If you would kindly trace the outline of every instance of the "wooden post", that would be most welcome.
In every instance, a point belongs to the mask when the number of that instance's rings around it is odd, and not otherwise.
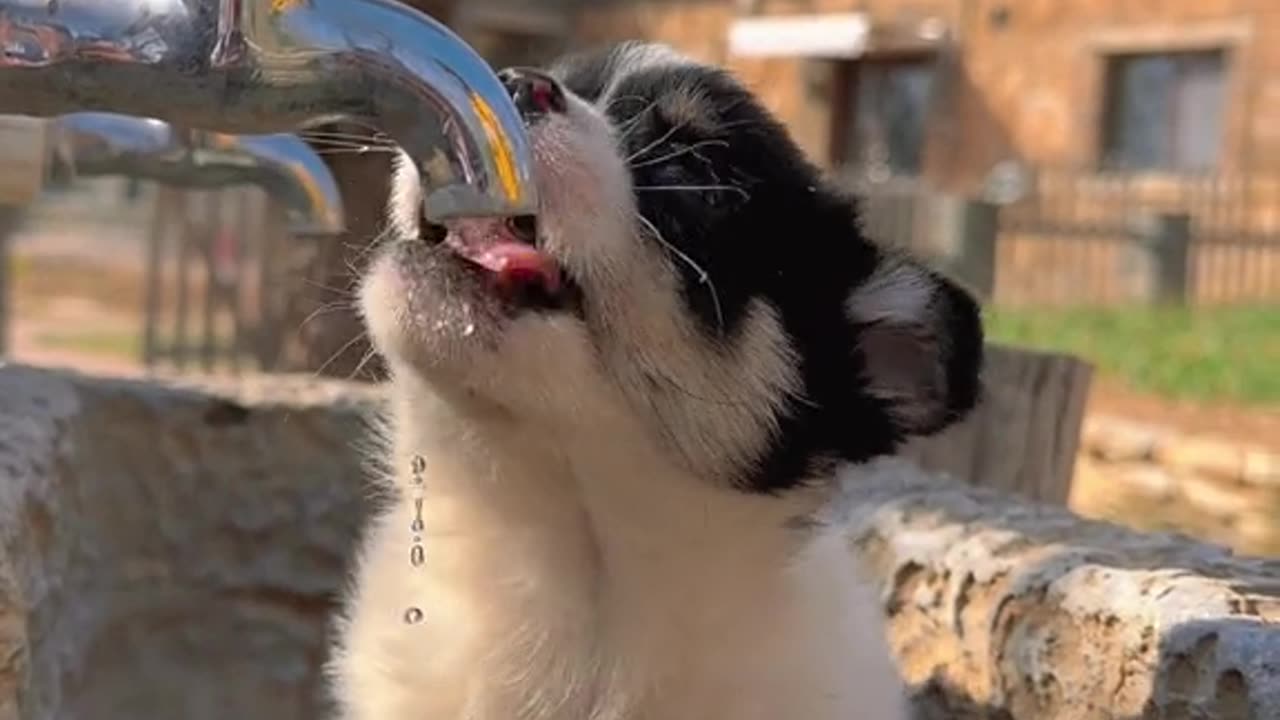
[[[203,267],[203,297],[201,301],[201,334],[200,359],[202,371],[209,373],[214,371],[218,362],[217,309],[221,289],[216,271],[216,258],[215,249],[223,222],[223,201],[226,189],[210,189],[201,194],[198,205],[201,218],[194,240],[197,244],[198,257]]]
[[[142,345],[142,356],[144,367],[149,371],[155,370],[162,354],[158,337],[159,326],[164,321],[161,309],[163,294],[163,269],[165,248],[173,222],[174,206],[176,191],[161,184],[152,197],[153,206],[147,238],[144,303],[143,313],[144,319]]]
[[[182,372],[186,371],[188,346],[188,319],[190,300],[190,258],[195,235],[198,229],[192,216],[194,191],[180,190],[175,195],[175,205],[178,213],[177,226],[176,295],[173,335],[169,343],[168,355],[176,370]]]
[[[11,264],[12,256],[11,238],[21,225],[27,210],[25,206],[6,204],[0,204],[0,359],[8,352],[8,343],[12,310]]]
[[[11,312],[10,307],[10,285],[9,281],[11,258],[9,234],[6,228],[0,228],[0,358],[4,357],[8,351],[8,342]],[[0,209],[2,213],[8,209]]]
[[[936,436],[915,440],[902,453],[928,470],[948,473],[962,482],[982,485],[1035,501],[1065,506],[1069,496],[1092,371],[1091,366],[1072,356],[991,345],[987,345],[983,398],[968,419]]]
[[[1186,213],[1157,213],[1140,217],[1136,225],[1138,246],[1144,257],[1144,268],[1147,279],[1147,299],[1151,304],[1166,305],[1185,305],[1189,298],[1189,271],[1191,234],[1191,216]]]
[[[4,157],[4,172],[0,174],[0,358],[8,352],[8,337],[12,303],[10,282],[11,236],[21,225],[29,205],[39,198],[44,186],[49,159],[49,141],[48,124],[44,119],[15,115],[0,116],[0,156]]]
[[[996,245],[998,233],[998,207],[993,204],[956,196],[938,196],[934,202],[934,234],[931,253],[939,269],[964,284],[983,302],[990,300],[994,293],[996,265]]]

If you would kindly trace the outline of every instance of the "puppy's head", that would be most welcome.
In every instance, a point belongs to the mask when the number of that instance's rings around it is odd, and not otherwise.
[[[977,306],[961,289],[913,260],[870,242],[861,232],[853,202],[828,188],[779,124],[730,76],[656,45],[627,44],[562,60],[547,71],[509,71],[504,77],[527,117],[541,204],[537,219],[463,221],[439,228],[422,222],[421,193],[408,163],[397,175],[391,212],[398,239],[385,248],[363,283],[362,306],[373,340],[399,374],[410,374],[461,403],[564,428],[606,427],[620,417],[698,474],[751,490],[774,491],[799,483],[833,461],[859,461],[892,451],[905,437],[937,431],[967,413],[977,398],[982,338]]]

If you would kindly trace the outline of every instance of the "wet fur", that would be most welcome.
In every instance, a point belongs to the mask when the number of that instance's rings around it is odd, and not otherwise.
[[[977,399],[982,337],[976,305],[963,291],[916,262],[872,243],[860,231],[853,202],[825,184],[782,129],[732,77],[657,46],[630,44],[561,61],[554,70],[572,93],[568,112],[531,127],[540,200],[540,242],[581,288],[581,303],[566,312],[521,311],[502,304],[438,247],[419,241],[418,187],[411,168],[398,171],[391,213],[401,241],[388,244],[362,284],[362,305],[371,335],[393,371],[393,405],[386,435],[390,502],[369,527],[332,667],[336,694],[346,718],[455,720],[897,720],[905,717],[903,691],[888,651],[879,599],[857,577],[830,496],[909,436],[934,432],[962,417]],[[406,489],[413,455],[426,458],[425,566],[410,568],[412,496]],[[423,623],[404,622],[409,606],[425,611]]]

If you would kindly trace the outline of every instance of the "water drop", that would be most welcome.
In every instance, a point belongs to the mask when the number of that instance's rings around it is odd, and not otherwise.
[[[421,542],[421,538],[420,537],[415,535],[412,539],[412,542],[416,544]]]
[[[474,323],[467,323],[464,328],[463,335],[468,337],[472,335],[475,331],[475,327]]]
[[[418,475],[422,474],[425,470],[426,465],[425,460],[421,455],[415,455],[413,458],[411,467],[414,474]]]
[[[410,557],[411,566],[412,565],[416,567],[421,566],[425,561],[425,551],[422,545],[415,545],[411,548]]]
[[[404,621],[409,624],[416,624],[420,622],[424,619],[424,613],[420,608],[414,607],[409,607],[404,614]]]
[[[420,518],[415,518],[411,524],[410,528],[412,532],[419,533],[423,532],[424,528],[424,521]],[[419,542],[415,538],[415,542]]]

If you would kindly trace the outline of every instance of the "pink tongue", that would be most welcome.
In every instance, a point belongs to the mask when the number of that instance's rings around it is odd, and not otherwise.
[[[515,237],[502,220],[464,220],[451,227],[446,243],[461,256],[494,273],[501,285],[507,286],[537,282],[548,292],[555,293],[560,289],[560,276],[558,266],[535,247]]]

